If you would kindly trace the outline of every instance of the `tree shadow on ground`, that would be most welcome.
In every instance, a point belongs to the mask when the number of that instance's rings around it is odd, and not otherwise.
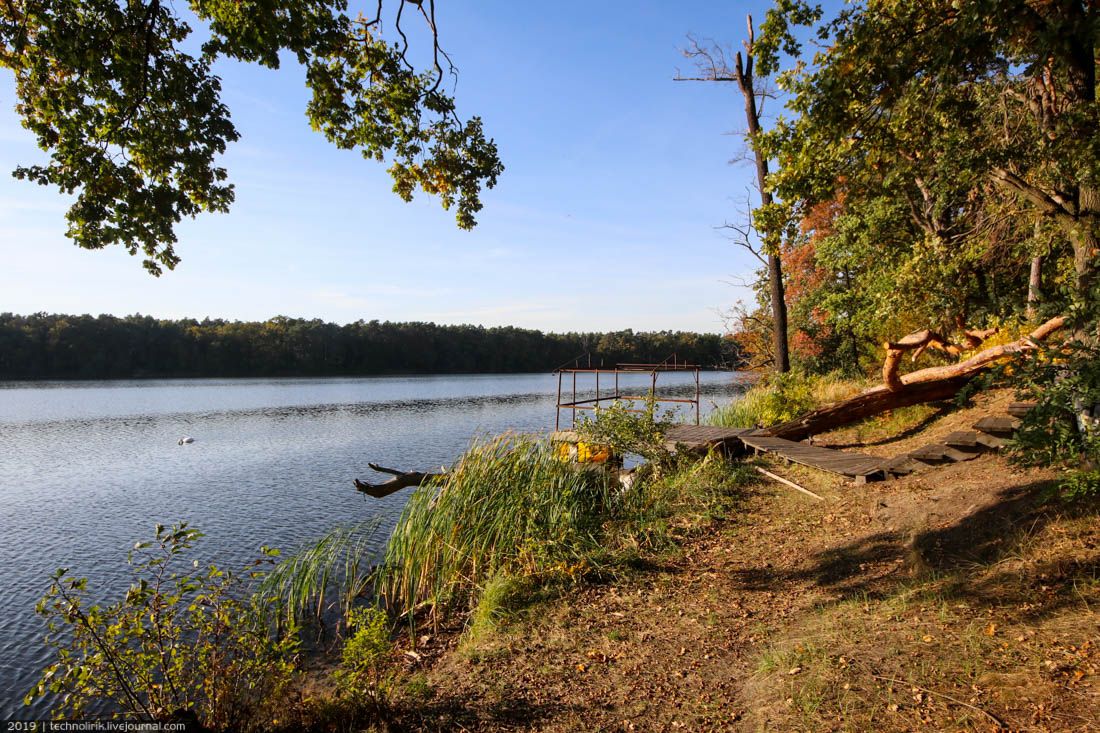
[[[836,603],[856,597],[884,599],[915,578],[938,578],[944,581],[936,590],[946,598],[987,606],[1010,604],[1027,605],[1025,616],[1033,622],[1049,616],[1075,600],[1078,583],[1091,583],[1100,578],[1100,548],[1087,555],[1036,561],[1010,567],[1004,561],[1019,557],[1022,546],[1058,517],[1093,516],[1100,514],[1100,502],[1081,502],[1071,505],[1043,503],[1041,496],[1051,483],[1044,481],[1006,488],[992,500],[945,527],[912,532],[884,531],[817,553],[796,568],[784,570],[766,566],[737,570],[731,574],[737,584],[749,590],[779,592],[790,584],[807,584],[832,591]]]

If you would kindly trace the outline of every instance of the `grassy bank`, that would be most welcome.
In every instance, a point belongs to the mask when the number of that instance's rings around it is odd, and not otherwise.
[[[865,380],[857,380],[836,375],[806,375],[798,373],[770,374],[758,381],[739,398],[711,413],[707,420],[709,424],[726,427],[737,428],[765,427],[784,422],[823,405],[838,401],[855,395],[868,385]]]

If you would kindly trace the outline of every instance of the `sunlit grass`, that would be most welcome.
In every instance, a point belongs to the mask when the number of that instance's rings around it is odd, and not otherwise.
[[[781,375],[769,375],[732,402],[714,411],[707,419],[710,424],[726,427],[741,428],[765,427],[784,422],[823,405],[839,401],[855,395],[865,386],[861,381],[834,375],[808,376],[793,373]]]
[[[532,574],[553,569],[565,573],[583,571],[587,556],[598,547],[601,523],[612,512],[616,499],[607,473],[601,470],[586,470],[556,459],[547,442],[519,435],[507,435],[474,444],[445,477],[419,488],[410,499],[388,544],[377,589],[392,610],[410,614],[423,605],[442,612],[464,601],[474,601],[491,577],[499,573]]]

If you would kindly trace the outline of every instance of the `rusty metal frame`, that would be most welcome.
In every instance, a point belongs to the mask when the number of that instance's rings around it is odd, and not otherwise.
[[[592,365],[590,354],[584,354],[552,371],[558,378],[555,420],[555,430],[560,430],[561,410],[570,410],[572,415],[571,426],[576,427],[577,410],[591,410],[598,412],[602,403],[619,401],[628,402],[651,401],[661,403],[679,403],[694,406],[696,426],[700,424],[700,365],[678,361],[676,353],[658,363],[622,363],[610,368]],[[695,399],[660,396],[657,391],[658,375],[665,372],[693,372],[695,384]],[[626,374],[636,375],[650,373],[650,389],[647,395],[624,394],[620,391],[619,376]],[[577,400],[577,375],[590,375],[594,376],[595,398]],[[609,395],[601,395],[600,375],[610,375],[614,377],[614,392]],[[563,402],[563,378],[568,374],[571,378],[571,400]],[[645,413],[642,409],[628,408],[628,412]],[[579,365],[586,359],[586,366]]]

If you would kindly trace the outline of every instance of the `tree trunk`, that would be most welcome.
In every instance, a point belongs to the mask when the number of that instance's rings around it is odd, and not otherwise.
[[[754,60],[753,52],[754,34],[751,15],[748,19],[749,40],[746,44],[746,59],[743,65],[740,51],[736,56],[736,78],[744,99],[749,142],[754,158],[762,207],[773,204],[773,196],[766,186],[768,171],[768,160],[759,147],[760,122],[754,86],[753,68]],[[764,232],[764,245],[768,258],[768,270],[770,297],[773,322],[773,346],[776,370],[780,372],[790,372],[788,345],[787,311],[780,255],[781,232]]]
[[[1026,317],[1032,320],[1036,314],[1036,305],[1040,298],[1041,278],[1041,271],[1043,258],[1040,254],[1032,258],[1031,264],[1027,296]]]
[[[745,43],[746,55],[736,52],[734,69],[729,69],[724,52],[719,49],[715,55],[721,58],[720,64],[708,51],[698,49],[686,55],[707,59],[707,63],[700,66],[705,76],[694,78],[675,77],[678,80],[725,82],[736,82],[743,96],[747,125],[747,136],[754,159],[762,206],[771,205],[774,200],[772,194],[767,190],[768,160],[759,148],[759,135],[761,131],[753,74],[755,37],[752,16],[747,17],[748,39]],[[762,232],[764,239],[763,245],[767,258],[770,306],[772,311],[774,364],[777,371],[787,373],[790,369],[788,343],[787,311],[780,255],[782,232]]]
[[[790,421],[765,429],[765,435],[793,440],[800,440],[889,410],[926,402],[951,398],[976,375],[1004,357],[1033,350],[1036,346],[1035,342],[1042,341],[1064,325],[1066,319],[1061,316],[1048,321],[1027,336],[1014,342],[991,347],[960,363],[920,370],[895,379],[894,385],[884,384],[869,389],[854,397],[816,409]],[[913,336],[923,336],[927,332],[920,332],[898,342],[919,341]]]
[[[1100,249],[1100,192],[1095,188],[1081,187],[1079,191],[1080,211],[1076,227],[1071,232],[1070,239],[1074,253],[1075,277],[1075,289],[1078,300],[1083,303],[1088,299],[1094,273],[1094,262]]]

